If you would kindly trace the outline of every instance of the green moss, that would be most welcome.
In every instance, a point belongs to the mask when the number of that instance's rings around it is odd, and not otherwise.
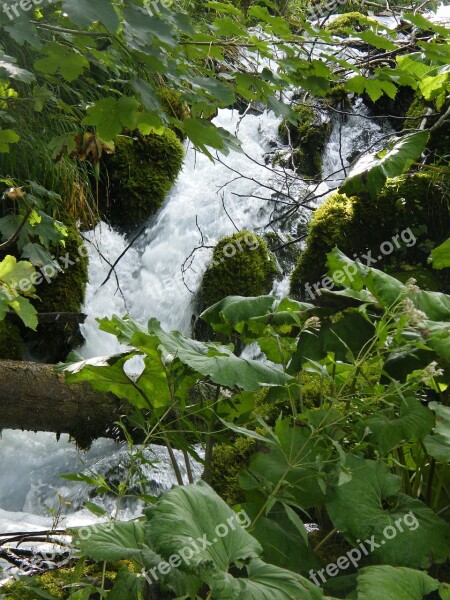
[[[188,116],[188,109],[187,105],[183,100],[181,94],[172,88],[164,85],[157,89],[157,95],[166,114],[179,120],[182,121]]]
[[[348,198],[345,194],[334,193],[314,212],[311,220],[305,249],[300,256],[299,260],[291,276],[290,285],[290,292],[295,295],[302,295],[303,284],[307,282],[313,284],[321,279],[325,270],[326,255],[336,245],[345,252],[351,249],[349,232],[353,217],[355,198]]]
[[[337,18],[326,26],[324,30],[333,35],[343,37],[348,37],[349,35],[347,29],[349,28],[355,31],[360,32],[369,29],[369,22],[374,25],[379,24],[379,22],[366,16],[359,12],[347,12]]]
[[[339,85],[334,85],[326,95],[325,99],[328,104],[334,107],[341,106],[347,110],[351,108],[351,103],[348,92],[343,84],[337,84]]]
[[[294,148],[293,157],[294,163],[301,174],[310,177],[320,177],[322,169],[322,154],[326,143],[329,137],[331,129],[331,124],[323,119],[322,113],[316,108],[312,106],[303,104],[299,104],[292,109],[297,113],[299,121],[297,125],[294,125],[285,119],[279,124],[279,134],[284,144],[290,144]]]
[[[250,438],[238,437],[232,445],[224,444],[218,444],[214,449],[211,473],[212,477],[211,482],[213,489],[231,506],[235,505],[243,501],[244,497],[238,483],[239,473],[248,467],[250,457],[256,450],[256,441]]]
[[[1,590],[4,600],[36,600],[40,596],[35,590],[49,594],[57,600],[66,600],[70,597],[71,591],[70,586],[74,584],[79,584],[84,582],[93,584],[96,580],[100,587],[103,575],[103,563],[98,563],[84,567],[81,578],[75,575],[75,568],[64,569],[56,569],[34,577],[26,578],[5,584]],[[108,563],[105,575],[105,588],[109,589],[112,585],[117,575],[117,572],[124,561],[118,563]]]
[[[390,241],[396,235],[400,247],[377,263],[377,269],[388,263],[391,270],[398,270],[397,266],[403,261],[426,264],[430,248],[430,243],[441,243],[448,235],[450,228],[449,201],[449,181],[437,178],[427,172],[414,172],[389,180],[375,200],[364,197],[348,197],[338,193],[332,194],[314,214],[311,220],[305,250],[301,255],[291,277],[291,294],[302,296],[305,282],[312,284],[320,281],[326,272],[326,255],[335,245],[350,256],[356,254],[361,257],[368,248],[375,258],[382,243]],[[411,234],[405,235],[408,246],[402,241],[400,234],[409,229]]]
[[[184,155],[184,148],[174,132],[166,128],[161,135],[154,133],[144,136],[137,132],[127,134],[117,137],[115,154],[103,157],[103,163],[106,170],[103,179],[105,184],[100,191],[100,209],[103,216],[110,221],[112,225],[128,230],[134,228],[143,223],[158,210],[176,179],[182,166]]]
[[[18,360],[22,360],[24,351],[23,342],[19,327],[13,323],[5,320],[0,321],[0,359]]]
[[[86,286],[88,279],[88,261],[87,252],[80,234],[73,220],[67,227],[68,234],[65,240],[65,248],[61,245],[53,250],[59,264],[64,270],[48,281],[44,279],[42,283],[35,288],[38,299],[32,301],[38,313],[66,312],[71,313],[80,313],[84,302]],[[33,353],[50,362],[56,362],[64,359],[71,350],[83,341],[80,333],[78,324],[74,323],[57,323],[40,324],[36,333],[27,332],[27,338],[31,343]],[[58,257],[68,257],[74,264],[65,266],[65,261]]]
[[[265,241],[251,232],[242,231],[219,241],[214,250],[211,264],[206,271],[203,277],[201,292],[204,307],[210,306],[228,295],[255,296],[262,295],[270,292],[277,269],[274,259],[269,250]]]

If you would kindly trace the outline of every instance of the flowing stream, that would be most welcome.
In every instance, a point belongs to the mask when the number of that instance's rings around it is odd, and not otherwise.
[[[90,242],[90,276],[84,310],[88,317],[83,327],[86,342],[81,351],[85,358],[116,353],[121,348],[113,337],[98,330],[97,317],[128,314],[144,324],[150,317],[157,317],[165,328],[189,332],[192,316],[196,312],[195,295],[215,244],[222,237],[244,229],[262,232],[273,209],[273,188],[280,184],[272,170],[265,166],[280,143],[277,133],[279,119],[272,113],[248,114],[243,120],[236,111],[221,110],[214,123],[234,133],[237,129],[245,154],[233,152],[216,163],[188,147],[184,166],[176,184],[160,211],[148,224],[146,231],[118,263],[114,275],[102,286],[110,270],[110,266],[128,245],[128,240],[102,223],[88,235]],[[93,522],[96,518],[82,506],[90,496],[91,488],[85,484],[59,479],[60,473],[95,472],[119,480],[127,467],[127,448],[110,440],[96,440],[88,453],[79,453],[64,434],[58,442],[54,434],[13,431],[3,431],[0,443],[0,532],[49,528],[52,523],[51,511],[64,502],[62,526],[79,525]],[[331,136],[324,153],[324,176],[328,179],[317,191],[320,203],[329,191],[338,186],[343,174],[333,175],[343,166],[347,168],[356,155],[369,147],[388,130],[384,124],[366,119],[367,110],[362,103],[356,103],[355,114],[342,123],[339,118],[333,118]],[[146,475],[157,494],[176,483],[166,452],[159,447],[149,447],[148,458],[156,463],[147,467]],[[129,518],[139,513],[141,506],[124,504],[121,509],[120,517]],[[275,283],[274,291],[280,298],[288,293],[288,277]],[[182,264],[202,242],[205,247],[194,252],[182,277]],[[104,498],[105,509],[114,510],[112,499]],[[194,465],[196,477],[200,475],[200,465]],[[300,182],[298,190],[307,189],[306,184]],[[443,17],[448,13],[442,8],[438,16]],[[295,220],[288,225],[295,229]],[[306,217],[298,215],[299,222]]]

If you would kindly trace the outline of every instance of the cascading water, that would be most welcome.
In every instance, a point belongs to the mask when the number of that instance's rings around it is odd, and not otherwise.
[[[145,233],[133,247],[128,250],[105,285],[101,285],[109,273],[110,267],[127,246],[128,240],[104,224],[87,234],[90,244],[90,278],[84,311],[88,317],[82,329],[86,342],[81,351],[85,358],[116,353],[120,348],[113,337],[98,330],[96,317],[128,313],[143,324],[152,316],[161,320],[163,327],[189,332],[192,315],[195,311],[195,295],[212,251],[205,247],[195,253],[193,263],[183,279],[181,268],[185,260],[200,243],[202,233],[205,246],[212,246],[221,238],[239,229],[262,230],[267,223],[273,208],[271,189],[277,185],[273,171],[267,168],[265,160],[277,146],[277,129],[279,121],[273,113],[249,114],[241,121],[239,113],[222,109],[214,123],[235,133],[237,126],[246,155],[235,152],[215,163],[188,147],[184,167],[177,183],[158,214],[149,224]],[[89,470],[120,479],[127,466],[126,448],[107,440],[97,440],[88,453],[80,455],[64,435],[58,443],[53,434],[6,431],[0,444],[1,481],[0,490],[0,530],[37,529],[51,526],[49,507],[58,507],[59,497],[71,502],[63,526],[92,522],[95,518],[82,507],[84,501],[89,498],[90,488],[84,484],[61,480],[58,475],[63,473]],[[348,165],[353,154],[368,147],[380,133],[380,127],[361,117],[349,117],[339,135],[339,121],[334,121],[332,133],[324,155],[325,176],[331,175],[327,184],[328,192],[340,183],[331,174],[342,168],[341,159]],[[157,446],[148,449],[155,454],[158,464],[146,470],[147,479],[154,481],[154,492],[161,492],[176,482],[166,453]],[[288,279],[275,283],[274,292],[280,298],[288,293]],[[121,516],[125,518],[137,514],[141,508],[137,505],[122,506]],[[112,510],[111,500],[106,499],[103,506]],[[339,151],[337,135],[345,142]],[[195,465],[195,475],[200,476],[200,466]],[[300,181],[300,189],[306,190],[308,186]]]

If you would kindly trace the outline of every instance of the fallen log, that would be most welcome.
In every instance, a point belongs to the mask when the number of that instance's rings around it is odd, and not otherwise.
[[[0,362],[0,429],[15,429],[54,432],[58,434],[66,433],[73,437],[81,447],[89,446],[91,441],[100,437],[120,437],[115,422],[132,411],[132,406],[112,394],[94,391],[88,383],[67,384],[62,374],[55,373],[53,365],[5,360]]]

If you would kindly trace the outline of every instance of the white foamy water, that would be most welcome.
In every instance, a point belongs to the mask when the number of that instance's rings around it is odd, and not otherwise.
[[[262,165],[258,165],[243,154],[235,152],[219,157],[229,168],[188,148],[184,166],[176,184],[164,205],[143,236],[121,261],[116,269],[126,304],[118,289],[114,275],[105,286],[100,287],[110,267],[93,248],[85,311],[90,316],[82,329],[87,342],[81,353],[88,357],[106,353],[104,348],[112,348],[110,337],[98,332],[95,316],[128,313],[143,324],[151,317],[157,317],[165,328],[178,329],[188,333],[194,309],[194,293],[198,290],[202,276],[213,250],[205,248],[196,252],[183,280],[181,267],[196,246],[201,245],[201,231],[204,237],[203,244],[212,247],[221,238],[240,230],[255,230],[267,224],[271,203],[259,198],[270,198],[272,191],[264,186],[272,186],[274,174],[264,166],[264,156],[276,142],[279,119],[271,112],[259,115],[249,115],[240,123],[239,136],[246,153]],[[88,236],[100,246],[102,254],[112,263],[126,246],[126,240],[103,224]],[[214,123],[234,133],[240,117],[237,112],[222,109]],[[238,172],[250,176],[251,180],[239,177]]]

